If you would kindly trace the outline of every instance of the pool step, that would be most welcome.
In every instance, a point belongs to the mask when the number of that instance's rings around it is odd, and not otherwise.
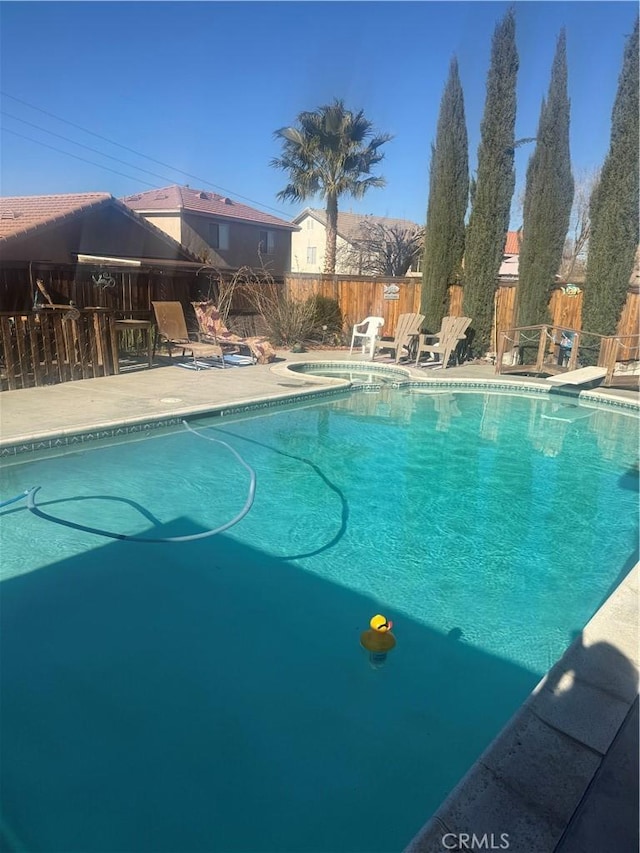
[[[547,381],[553,385],[580,385],[590,383],[605,378],[607,370],[604,368],[592,366],[593,367],[585,367],[570,371],[566,373],[548,377]]]

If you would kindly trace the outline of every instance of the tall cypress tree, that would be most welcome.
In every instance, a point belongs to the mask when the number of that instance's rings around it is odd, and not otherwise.
[[[487,81],[487,93],[481,129],[474,197],[466,238],[464,278],[464,313],[471,318],[472,349],[475,354],[483,354],[491,344],[491,329],[494,291],[501,262],[509,223],[510,206],[515,184],[514,157],[515,140],[514,135],[516,111],[516,85],[518,66],[518,58],[515,41],[515,15],[512,7],[495,29],[492,44],[491,61]]]
[[[614,334],[625,300],[639,238],[639,210],[638,206],[639,184],[638,146],[639,130],[639,26],[637,18],[634,29],[626,44],[622,68],[612,114],[611,138],[609,151],[604,162],[599,183],[592,196],[590,209],[591,231],[585,282],[582,325],[584,329],[606,335]]]
[[[523,214],[523,236],[519,259],[519,274],[517,318],[517,325],[533,325],[545,323],[549,319],[548,303],[551,290],[561,262],[563,248],[569,224],[574,192],[574,184],[571,168],[569,142],[570,104],[567,91],[566,35],[563,28],[560,34],[552,67],[548,96],[542,103],[537,134],[537,144],[528,164]]]
[[[469,191],[468,144],[463,93],[460,81],[457,60],[454,56],[450,65],[449,75],[441,101],[435,144],[432,149],[422,280],[421,311],[426,317],[425,325],[429,331],[437,331],[448,309],[448,285],[460,280],[465,236],[465,220]]]

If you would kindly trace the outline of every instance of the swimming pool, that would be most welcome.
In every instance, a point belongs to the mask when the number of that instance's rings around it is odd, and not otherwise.
[[[637,417],[553,397],[383,388],[379,393],[353,393],[320,403],[247,418],[196,418],[191,423],[229,442],[258,473],[255,506],[241,523],[220,537],[179,545],[147,545],[109,540],[42,521],[16,505],[3,511],[3,769],[6,825],[27,849],[138,851],[385,851],[403,848],[633,563],[637,544]],[[4,467],[2,498],[40,484],[39,503],[64,518],[128,533],[178,535],[216,526],[236,514],[245,502],[248,477],[230,453],[179,428],[133,442],[87,445],[76,452]],[[398,643],[382,670],[371,670],[358,637],[378,611],[393,619]]]

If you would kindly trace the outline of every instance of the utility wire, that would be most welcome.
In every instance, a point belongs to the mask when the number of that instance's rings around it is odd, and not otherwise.
[[[157,186],[141,179],[136,178],[95,162],[55,147],[12,130],[8,128],[1,127],[2,132],[9,133],[42,146],[71,157],[109,171],[132,180],[136,180],[149,186],[157,189]]]
[[[251,198],[243,196],[221,186],[214,184],[207,180],[144,154],[118,142],[112,140],[55,114],[40,108],[0,89],[0,94],[15,101],[95,137],[143,158],[191,178],[206,185],[222,191],[236,198],[245,200],[286,217],[289,214]]]
[[[159,178],[163,181],[167,181],[171,183],[172,179],[127,162],[92,147],[76,141],[68,137],[58,134],[43,127],[13,115],[1,109],[0,114],[15,120],[60,139],[109,159],[113,160],[126,166],[143,172],[149,175]]]

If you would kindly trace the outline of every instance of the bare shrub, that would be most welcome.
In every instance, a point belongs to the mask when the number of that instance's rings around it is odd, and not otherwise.
[[[272,342],[281,346],[291,346],[297,343],[309,342],[314,339],[315,321],[315,305],[309,300],[302,302],[290,299],[279,287],[255,287],[248,294],[248,298],[252,301],[256,311],[261,317],[268,331],[267,335]]]
[[[230,277],[222,271],[212,266],[210,270],[207,274],[208,282],[207,290],[200,293],[202,301],[210,301],[214,302],[220,313],[222,320],[226,325],[236,290],[245,283],[245,271],[249,268],[241,268]]]
[[[215,302],[226,325],[231,308],[248,310],[258,316],[265,336],[275,345],[289,347],[295,344],[324,342],[328,340],[338,343],[342,343],[342,332],[343,318],[337,301],[319,296],[312,296],[304,300],[293,299],[287,295],[284,285],[276,283],[268,269],[262,266],[259,270],[246,266],[239,269],[231,276],[213,268],[208,275],[209,282],[207,294],[202,293],[202,298]]]

